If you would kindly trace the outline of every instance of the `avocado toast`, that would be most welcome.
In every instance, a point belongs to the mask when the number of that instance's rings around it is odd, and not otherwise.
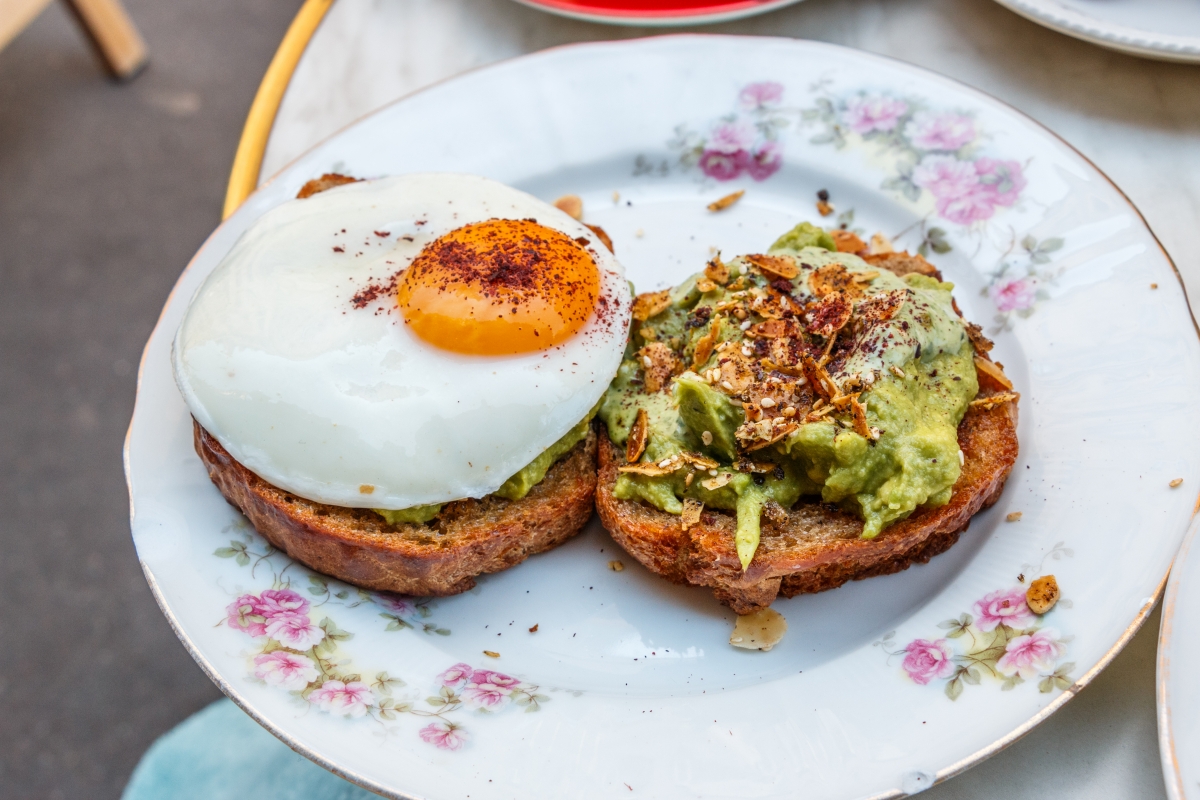
[[[627,356],[600,409],[608,435],[601,438],[597,505],[602,521],[621,545],[651,570],[676,582],[710,586],[720,600],[742,614],[768,606],[781,591],[785,596],[834,588],[849,580],[898,571],[951,547],[974,513],[995,501],[1017,456],[1016,396],[979,328],[963,320],[940,273],[918,255],[863,252],[861,240],[801,224],[778,240],[766,253],[710,262],[705,272],[668,291],[638,296]]]

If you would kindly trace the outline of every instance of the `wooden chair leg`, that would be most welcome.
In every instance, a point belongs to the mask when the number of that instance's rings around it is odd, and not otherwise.
[[[126,80],[135,76],[147,64],[147,47],[133,22],[119,0],[65,0],[67,5],[78,19],[108,71],[118,80]]]
[[[27,27],[52,0],[0,0],[0,50]]]

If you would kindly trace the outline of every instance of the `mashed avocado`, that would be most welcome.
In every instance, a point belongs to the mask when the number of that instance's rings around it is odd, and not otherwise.
[[[518,500],[524,498],[532,488],[543,480],[549,468],[587,436],[590,423],[600,404],[562,437],[501,485],[494,495],[509,500]],[[373,509],[392,525],[404,523],[419,524],[432,520],[441,510],[444,504],[430,504],[399,510]]]
[[[828,233],[805,222],[780,238],[767,253],[714,262],[673,290],[639,296],[634,309],[635,322],[626,356],[598,412],[615,444],[626,445],[643,409],[645,450],[621,472],[614,489],[617,498],[644,501],[668,513],[682,514],[688,502],[737,513],[737,554],[746,568],[759,542],[761,513],[768,502],[788,508],[802,496],[817,496],[861,515],[866,539],[920,507],[946,504],[961,468],[956,429],[978,389],[971,342],[951,300],[952,285],[918,273],[903,278],[837,249]]]

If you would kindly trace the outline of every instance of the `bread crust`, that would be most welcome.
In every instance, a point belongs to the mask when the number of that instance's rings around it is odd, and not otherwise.
[[[996,502],[1018,455],[1016,402],[1008,402],[989,409],[971,407],[959,425],[958,438],[965,462],[948,504],[938,508],[921,508],[905,519],[888,526],[875,539],[862,539],[863,520],[835,506],[804,498],[790,509],[763,515],[761,542],[750,566],[743,574],[734,543],[736,519],[733,513],[704,509],[699,524],[683,532],[679,518],[641,502],[616,499],[613,493],[623,455],[606,434],[601,436],[599,478],[596,501],[600,519],[616,541],[646,567],[671,581],[710,587],[718,599],[741,615],[767,607],[781,592],[785,597],[834,589],[846,582],[900,571],[915,563],[925,563],[954,544],[974,514]]]
[[[597,435],[594,430],[554,465],[524,499],[513,501],[492,497],[448,503],[431,523],[391,525],[369,509],[351,509],[308,501],[265,482],[233,458],[215,438],[194,421],[194,445],[214,483],[230,503],[239,509],[271,544],[312,569],[361,587],[419,596],[448,596],[472,589],[477,575],[501,571],[522,562],[531,555],[554,548],[579,532],[591,517],[597,477],[596,461]]]

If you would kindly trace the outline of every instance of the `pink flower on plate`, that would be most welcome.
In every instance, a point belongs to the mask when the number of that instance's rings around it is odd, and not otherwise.
[[[477,670],[472,677],[472,683],[489,683],[496,686],[503,687],[510,687],[518,685],[520,683],[519,679],[501,673],[482,670]]]
[[[904,669],[912,680],[921,685],[927,685],[931,679],[948,677],[955,670],[946,638],[933,641],[918,638],[908,644],[905,649],[906,655],[902,663]]]
[[[770,140],[764,142],[756,151],[751,154],[746,165],[746,170],[755,181],[762,181],[774,174],[782,166],[782,149],[777,141]]]
[[[706,150],[729,154],[733,154],[750,149],[757,137],[757,130],[753,124],[744,120],[737,120],[723,123],[714,128],[705,146]]]
[[[719,181],[729,181],[739,176],[746,168],[750,160],[749,154],[743,150],[732,153],[726,153],[713,150],[706,150],[700,157],[698,164],[704,174]]]
[[[380,592],[375,595],[376,602],[383,607],[398,616],[403,617],[410,615],[414,612],[416,607],[412,599],[409,597],[388,592]]]
[[[266,619],[259,611],[260,599],[257,595],[244,594],[227,606],[227,621],[230,627],[244,632],[253,637],[258,637],[266,635]]]
[[[266,625],[266,634],[270,637],[289,647],[299,650],[307,650],[322,641],[325,637],[324,630],[312,623],[307,615],[295,613],[281,613],[271,618]]]
[[[1036,300],[1036,280],[1031,277],[1009,279],[1000,279],[988,287],[988,294],[999,311],[1004,312],[1025,310],[1033,306]]]
[[[854,132],[863,135],[876,131],[888,132],[894,129],[903,115],[908,111],[908,104],[901,100],[881,95],[879,96],[862,96],[854,98],[847,102],[843,118],[844,123]]]
[[[309,602],[299,594],[289,589],[270,589],[262,592],[257,608],[259,613],[268,620],[278,616],[292,614],[304,614],[309,607]]]
[[[974,608],[977,617],[974,624],[982,631],[989,632],[995,629],[998,625],[1003,624],[1013,629],[1020,629],[1033,622],[1033,616],[1026,603],[1024,588],[1016,587],[1009,590],[994,591],[975,603]]]
[[[954,113],[933,114],[928,112],[917,112],[905,126],[904,132],[914,146],[919,149],[941,151],[955,151],[976,139],[976,128],[974,120],[970,116]]]
[[[738,97],[740,105],[747,110],[755,110],[770,105],[776,104],[782,100],[784,89],[782,85],[776,82],[765,81],[748,84],[741,91]]]
[[[467,734],[463,729],[450,722],[433,722],[419,730],[418,734],[423,741],[433,744],[439,748],[454,751],[459,750],[467,739]]]
[[[471,666],[465,663],[458,663],[445,670],[436,677],[444,686],[453,687],[461,686],[471,680],[472,674],[474,670]]]
[[[282,650],[277,650],[270,653],[260,654],[254,658],[254,675],[268,684],[294,691],[300,690],[316,679],[319,674],[311,659],[305,656]]]
[[[1053,671],[1056,661],[1065,654],[1066,648],[1059,640],[1059,633],[1053,628],[1045,628],[1028,635],[1019,636],[1007,642],[1005,654],[998,659],[996,667],[1001,674],[1007,676],[1019,675],[1024,679],[1029,680],[1040,674],[1047,674]]]
[[[368,708],[375,705],[375,700],[368,685],[360,681],[355,681],[348,683],[338,680],[327,680],[316,690],[309,695],[309,701],[323,710],[336,716],[360,718],[366,714]]]
[[[496,709],[504,705],[509,700],[510,688],[489,683],[477,683],[471,682],[463,692],[464,701],[470,706],[485,709]]]
[[[1019,195],[1027,184],[1020,162],[987,158],[980,158],[973,162],[981,184],[986,187],[992,198],[993,204],[999,206],[1011,206],[1016,203]]]
[[[1026,184],[1020,165],[1016,162],[981,158],[973,162],[960,160],[951,155],[932,155],[924,158],[913,171],[912,180],[916,185],[929,190],[934,197],[936,211],[943,217],[953,222],[964,225],[988,219],[995,214],[997,207],[1013,205]]]

